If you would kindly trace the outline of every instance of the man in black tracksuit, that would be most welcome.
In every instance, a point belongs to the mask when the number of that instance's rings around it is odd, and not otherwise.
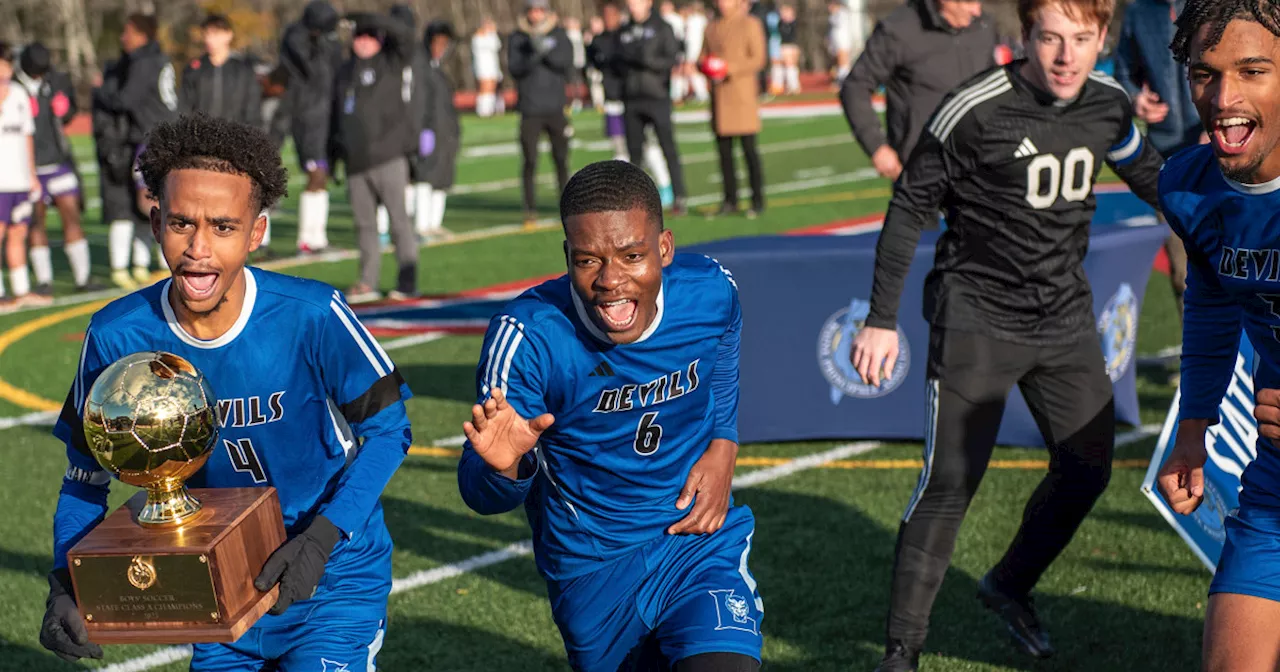
[[[603,32],[593,38],[586,50],[588,62],[601,73],[601,83],[604,94],[604,133],[613,145],[615,159],[628,159],[626,142],[623,98],[624,94],[624,75],[619,56],[620,46],[621,12],[619,7],[611,1],[601,7],[601,15],[605,28]]]
[[[286,68],[288,80],[283,107],[288,110],[293,140],[300,164],[307,175],[307,183],[299,202],[297,247],[302,253],[315,252],[329,246],[326,232],[329,204],[326,187],[330,171],[328,147],[335,75],[343,60],[343,47],[335,33],[340,15],[324,0],[312,0],[305,8],[301,20],[287,27],[282,37],[279,60]]]
[[[36,42],[24,47],[19,60],[20,69],[15,74],[17,82],[25,88],[33,100],[35,131],[34,144],[37,176],[44,196],[35,204],[29,237],[31,264],[36,280],[33,293],[49,296],[52,292],[52,264],[45,222],[49,203],[59,210],[62,221],[64,247],[77,291],[90,290],[90,250],[81,226],[83,193],[74,155],[64,129],[77,113],[74,88],[68,75],[52,69],[50,52],[43,44]]]
[[[157,25],[155,16],[135,14],[128,18],[119,40],[126,57],[121,59],[126,69],[117,88],[101,87],[94,103],[115,115],[128,119],[128,141],[133,151],[133,161],[144,150],[146,137],[154,127],[177,117],[178,99],[176,75],[173,65],[155,40]],[[145,216],[155,206],[135,165],[133,169],[132,192],[138,215],[142,215],[142,222],[133,226],[124,218],[112,220],[109,232],[109,251],[113,283],[127,289],[148,281],[153,238]],[[127,270],[131,255],[133,268],[132,281]]]
[[[856,139],[881,176],[896,181],[916,144],[926,122],[946,94],[967,79],[994,64],[995,32],[992,23],[982,16],[981,3],[976,0],[909,0],[876,25],[861,54],[842,84],[840,95],[845,114]],[[886,133],[872,104],[872,95],[882,85],[886,92]]]
[[[564,112],[567,102],[566,89],[569,72],[573,67],[573,49],[567,35],[550,12],[547,0],[527,0],[525,15],[519,19],[520,30],[513,33],[508,40],[508,67],[517,84],[518,99],[517,108],[521,114],[520,139],[522,154],[523,203],[526,227],[536,220],[536,172],[538,156],[538,141],[544,130],[548,135],[556,168],[559,188],[562,192],[568,180],[569,125]]]
[[[229,119],[261,128],[261,87],[251,64],[245,59],[231,53],[231,42],[234,37],[233,27],[227,17],[216,13],[205,18],[201,25],[206,50],[206,54],[190,62],[184,71],[178,107],[183,114],[198,110],[207,115]]]
[[[377,205],[385,205],[390,221],[390,232],[399,268],[395,289],[388,295],[395,300],[417,295],[418,244],[404,203],[405,189],[409,182],[408,156],[417,150],[418,122],[411,113],[413,83],[406,80],[406,71],[411,71],[415,48],[412,28],[388,16],[377,14],[356,14],[352,45],[352,58],[340,67],[334,89],[331,141],[334,159],[345,162],[349,195],[360,252],[360,279],[347,295],[354,302],[377,298],[382,253],[376,226]]]
[[[428,234],[441,232],[448,191],[453,187],[460,144],[461,129],[452,87],[441,68],[441,62],[451,48],[455,35],[451,24],[440,19],[429,23],[425,30],[423,41],[428,51],[430,61],[424,77],[426,105],[423,118],[424,138],[420,145],[422,164],[421,180],[428,186],[429,203],[419,200],[418,208],[426,208],[426,213],[418,212],[419,221],[424,221]]]
[[[652,126],[666,160],[675,198],[670,212],[677,216],[687,213],[685,184],[674,132],[670,91],[670,75],[682,52],[681,45],[669,24],[652,11],[652,0],[627,0],[632,20],[622,28],[619,39],[619,56],[624,74],[624,114],[626,138],[631,162],[640,166],[644,156],[645,127]]]

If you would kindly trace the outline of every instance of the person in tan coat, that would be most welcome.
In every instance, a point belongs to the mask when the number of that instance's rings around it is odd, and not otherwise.
[[[734,137],[739,139],[746,160],[752,191],[752,206],[746,213],[748,218],[756,217],[764,208],[763,176],[755,139],[761,128],[758,101],[759,95],[758,76],[768,62],[764,27],[761,21],[748,13],[747,0],[718,0],[720,15],[707,29],[700,61],[712,82],[712,126],[716,136],[724,187],[724,201],[719,210],[720,215],[736,213],[738,209],[737,184],[733,147]],[[714,59],[724,62],[722,68]]]

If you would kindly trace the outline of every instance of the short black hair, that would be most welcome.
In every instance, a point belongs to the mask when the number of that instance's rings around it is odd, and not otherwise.
[[[643,209],[650,220],[658,225],[659,231],[664,228],[662,205],[658,191],[652,179],[640,168],[628,162],[619,160],[609,160],[590,164],[579,171],[569,180],[562,193],[559,206],[562,223],[570,217],[588,213],[626,211],[638,208]]]
[[[219,13],[213,13],[206,16],[202,21],[200,25],[201,29],[207,29],[212,28],[230,32],[233,32],[233,25],[227,16]]]
[[[50,51],[41,42],[34,42],[27,45],[22,51],[19,57],[20,65],[23,72],[32,77],[38,78],[46,75],[52,68]]]
[[[12,64],[14,61],[14,51],[12,47],[8,42],[0,41],[0,61],[8,62]]]
[[[274,145],[264,131],[254,126],[197,113],[181,116],[174,121],[162,123],[153,129],[146,139],[146,147],[139,159],[141,173],[148,189],[157,200],[162,198],[167,175],[174,170],[195,169],[247,176],[253,184],[252,196],[257,202],[257,210],[272,208],[287,192],[287,172]]]
[[[126,22],[148,38],[149,41],[155,41],[158,29],[158,24],[156,18],[152,15],[139,13],[135,13],[128,16]]]
[[[1228,24],[1237,19],[1258,23],[1280,38],[1280,10],[1273,0],[1190,0],[1176,20],[1176,32],[1170,47],[1177,62],[1186,65],[1191,60],[1190,46],[1195,34],[1207,23],[1210,27],[1202,49],[1208,50],[1214,48],[1220,42]]]

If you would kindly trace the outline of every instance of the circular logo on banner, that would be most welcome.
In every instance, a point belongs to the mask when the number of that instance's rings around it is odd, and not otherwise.
[[[850,362],[850,352],[853,339],[864,324],[870,308],[868,301],[853,299],[849,307],[832,314],[824,323],[818,338],[818,363],[823,376],[831,385],[831,402],[836,405],[844,395],[860,398],[875,398],[889,394],[899,387],[909,373],[910,348],[905,334],[901,328],[897,329],[899,348],[898,356],[894,364],[892,376],[877,386],[864,383]]]
[[[1138,311],[1136,297],[1131,286],[1127,283],[1122,283],[1115,294],[1107,301],[1098,320],[1097,327],[1099,334],[1107,372],[1113,383],[1119,380],[1128,370],[1133,359],[1136,341]]]
[[[1204,484],[1204,499],[1193,515],[1197,525],[1216,542],[1221,543],[1225,541],[1225,519],[1228,514],[1223,498],[1211,481],[1206,480]]]

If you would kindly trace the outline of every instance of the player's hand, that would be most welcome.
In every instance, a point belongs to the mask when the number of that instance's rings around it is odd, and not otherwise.
[[[1280,439],[1280,389],[1259,389],[1255,395],[1255,402],[1254,415],[1257,421],[1257,433],[1266,438],[1274,440]]]
[[[738,449],[737,443],[723,439],[716,439],[711,442],[701,458],[692,467],[676,503],[676,509],[684,510],[693,504],[693,508],[684,518],[667,529],[669,534],[705,534],[715,532],[723,525],[729,506],[732,482]]]
[[[1161,468],[1156,480],[1160,491],[1175,512],[1186,516],[1196,510],[1204,498],[1204,480],[1203,467],[1207,460],[1207,451],[1205,445],[1205,433],[1209,424],[1204,420],[1184,420],[1179,423],[1173,451]]]
[[[501,389],[494,388],[490,397],[483,405],[474,405],[472,409],[472,420],[463,424],[464,433],[473,448],[490,467],[513,478],[520,459],[536,445],[542,433],[552,426],[555,418],[550,414],[544,414],[530,420],[522,418],[507,401]]]
[[[850,360],[853,367],[859,374],[864,383],[878,387],[882,382],[892,377],[895,363],[899,353],[899,344],[897,330],[864,326],[855,337],[850,350]]]
[[[309,599],[313,596],[324,573],[327,561],[342,532],[325,516],[317,515],[305,531],[282,544],[271,556],[254,582],[255,588],[261,592],[267,592],[279,582],[279,592],[276,602],[268,612],[273,615],[283,614],[294,602]]]
[[[871,159],[874,167],[880,176],[895,182],[901,173],[903,169],[899,155],[895,150],[887,145],[883,145],[873,152]]]
[[[103,655],[101,647],[90,642],[85,624],[70,589],[71,583],[69,572],[64,568],[52,572],[49,576],[50,592],[46,602],[46,609],[39,637],[42,646],[67,662],[75,662],[82,658],[102,659]]]
[[[1149,124],[1159,123],[1165,119],[1169,110],[1168,105],[1160,100],[1160,96],[1144,85],[1142,90],[1134,99],[1134,111],[1137,116]]]

